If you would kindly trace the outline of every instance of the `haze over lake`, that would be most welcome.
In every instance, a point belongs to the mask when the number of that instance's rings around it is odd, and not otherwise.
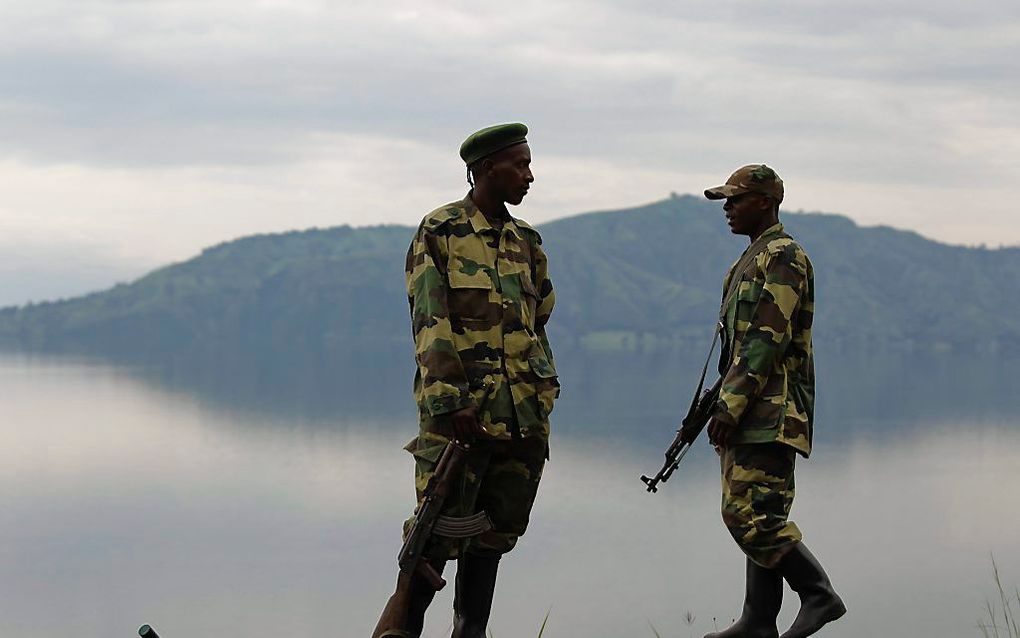
[[[415,433],[407,365],[363,365],[362,386],[310,371],[163,370],[15,355],[0,358],[4,442],[0,494],[0,635],[11,638],[70,633],[83,638],[130,636],[145,621],[169,638],[233,634],[269,638],[326,633],[353,637],[367,635],[394,581],[399,524],[412,507],[411,460],[399,447]],[[984,600],[993,596],[989,555],[993,551],[1008,585],[1020,581],[1019,513],[1013,488],[1020,479],[1020,425],[1010,381],[1016,369],[935,355],[865,357],[821,353],[818,453],[798,467],[798,495],[793,514],[847,601],[851,613],[824,636],[976,636]],[[554,417],[552,453],[528,534],[503,564],[491,626],[495,636],[533,636],[551,607],[547,636],[650,636],[649,621],[665,636],[700,636],[739,611],[743,560],[719,521],[717,464],[711,448],[700,445],[658,495],[645,494],[637,476],[656,469],[688,396],[694,354],[653,357],[561,356],[565,390]],[[443,591],[433,607],[425,636],[447,636],[452,593]],[[788,592],[783,622],[796,612],[795,596]],[[688,610],[697,617],[690,628],[682,619]]]

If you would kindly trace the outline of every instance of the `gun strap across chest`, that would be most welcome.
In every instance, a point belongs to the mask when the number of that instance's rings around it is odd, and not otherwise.
[[[778,234],[768,233],[764,234],[751,243],[731,270],[719,311],[719,319],[717,325],[717,337],[721,332],[721,354],[718,368],[721,375],[725,376],[727,370],[732,362],[731,341],[732,335],[728,334],[727,326],[728,312],[730,305],[737,293],[741,281],[757,257],[766,250],[770,241],[780,238],[789,237],[784,231]]]
[[[725,334],[726,330],[726,311],[738,289],[744,274],[756,257],[766,249],[769,242],[778,237],[786,237],[785,232],[778,235],[764,234],[750,244],[730,272],[730,277],[727,283],[727,289],[722,301],[719,317],[713,334],[711,347],[702,370],[697,389],[692,400],[691,411],[696,407],[700,399],[708,369],[717,342],[722,340],[723,359],[728,359],[724,362],[720,360],[719,371],[721,376],[725,376],[731,362],[726,354],[727,346]]]
[[[776,238],[788,237],[784,232],[778,235],[764,234],[751,243],[731,271],[726,291],[720,307],[720,320],[725,320],[726,312],[734,296],[739,288],[739,284],[752,262],[766,249],[769,242]]]
[[[724,330],[723,322],[720,320],[717,324],[712,339],[712,343],[701,374],[698,385],[693,397],[691,407],[688,413],[691,414],[700,400],[708,367],[715,349],[716,344]]]

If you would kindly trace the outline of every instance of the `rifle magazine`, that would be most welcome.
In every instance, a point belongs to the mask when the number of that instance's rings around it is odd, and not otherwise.
[[[471,516],[463,517],[439,516],[432,530],[435,535],[451,538],[467,538],[479,535],[494,528],[486,512],[482,511]]]

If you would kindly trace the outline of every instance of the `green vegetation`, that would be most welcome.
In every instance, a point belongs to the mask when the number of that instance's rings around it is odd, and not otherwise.
[[[1001,580],[997,564],[992,556],[993,576],[998,595],[998,603],[986,599],[985,609],[986,617],[979,621],[977,626],[985,638],[1020,638],[1020,630],[1018,626],[1017,615],[1020,610],[1020,589],[1014,588],[1013,593],[1007,594]],[[1017,607],[1013,608],[1015,602]]]
[[[0,347],[150,358],[239,353],[274,362],[284,355],[403,351],[410,337],[403,281],[403,259],[413,228],[392,226],[355,229],[344,227],[248,237],[209,248],[193,259],[158,270],[136,281],[79,298],[0,310]],[[690,196],[674,197],[638,208],[582,215],[541,226],[559,299],[551,331],[558,350],[653,351],[706,342],[714,319],[724,272],[747,242],[727,232],[718,205]],[[1020,342],[1020,298],[1008,293],[1020,277],[1020,249],[989,249],[946,246],[911,233],[885,228],[861,228],[839,215],[783,214],[787,227],[806,247],[816,267],[817,302],[816,337],[828,344],[855,350],[921,349],[984,352],[1015,350]]]

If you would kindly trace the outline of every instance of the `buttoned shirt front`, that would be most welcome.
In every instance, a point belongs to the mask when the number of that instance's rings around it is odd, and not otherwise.
[[[494,228],[469,197],[443,206],[425,217],[409,247],[405,274],[416,349],[417,372],[414,389],[423,423],[469,406],[477,406],[481,422],[492,437],[548,436],[548,415],[560,390],[545,327],[556,302],[538,232],[521,220],[506,216],[501,229]]]
[[[730,439],[732,443],[780,442],[789,445],[805,456],[811,452],[814,403],[814,371],[811,339],[814,309],[814,286],[812,265],[802,247],[783,230],[782,224],[776,224],[765,231],[760,238],[766,244],[742,272],[734,272],[740,260],[731,267],[723,286],[724,295],[734,277],[739,277],[736,290],[726,307],[721,310],[726,329],[728,351],[732,358],[723,380],[715,417],[735,428]]]

